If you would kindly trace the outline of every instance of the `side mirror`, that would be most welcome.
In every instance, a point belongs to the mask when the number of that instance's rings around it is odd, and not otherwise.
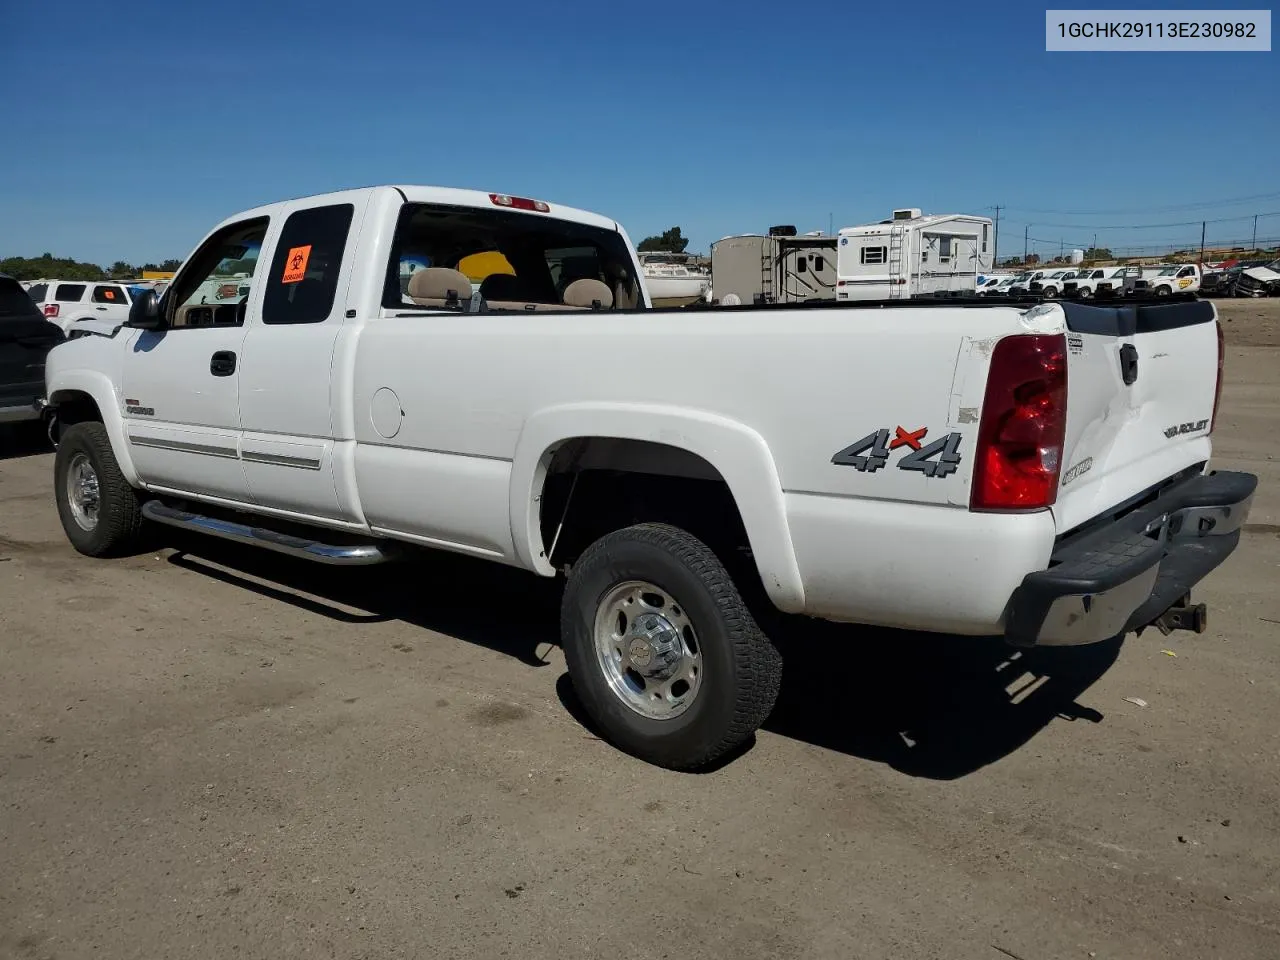
[[[125,324],[126,327],[147,330],[156,330],[161,329],[166,325],[160,309],[160,302],[153,289],[148,289],[141,292],[134,300],[131,306],[129,317]]]

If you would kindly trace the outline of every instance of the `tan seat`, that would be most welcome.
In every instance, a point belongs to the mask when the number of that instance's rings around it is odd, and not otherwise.
[[[408,288],[408,296],[415,304],[433,307],[457,306],[469,300],[472,295],[472,286],[470,280],[459,271],[447,268],[429,267],[415,271],[410,278]]]
[[[563,301],[566,306],[582,308],[605,309],[611,309],[614,302],[613,293],[605,283],[595,279],[584,278],[574,281],[564,290]]]

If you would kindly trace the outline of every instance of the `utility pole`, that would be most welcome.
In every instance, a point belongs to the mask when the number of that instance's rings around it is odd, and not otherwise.
[[[1000,212],[1000,205],[995,205],[995,214],[993,246],[992,261],[993,267],[999,267],[998,250]],[[1255,218],[1255,234],[1256,232],[1256,216]]]
[[[1256,213],[1253,218],[1253,237],[1251,243],[1251,253],[1257,249],[1256,237],[1257,229],[1257,222],[1258,216]]]
[[[1200,246],[1200,254],[1199,263],[1203,267],[1204,259],[1205,237],[1206,221],[1202,221],[1202,234]]]
[[[1028,250],[1028,237],[1030,224],[1027,224],[1024,229],[1024,255],[1023,264],[1026,265],[1028,260],[1029,251]]]

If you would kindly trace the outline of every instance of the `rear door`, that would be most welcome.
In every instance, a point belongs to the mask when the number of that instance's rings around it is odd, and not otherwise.
[[[341,474],[338,464],[343,449],[350,453],[353,443],[342,446],[337,442],[332,388],[335,345],[343,329],[357,237],[369,201],[368,190],[326,195],[324,202],[298,201],[284,206],[281,229],[262,271],[262,298],[250,313],[240,377],[240,406],[243,465],[252,499],[258,504],[328,519],[356,519],[341,507],[337,491]]]
[[[1213,304],[1201,301],[1108,307],[1066,302],[1061,305],[1067,317],[1068,417],[1055,518],[1060,531],[1071,529],[1189,467],[1206,462],[1211,452],[1210,435],[1218,382],[1221,342]]]

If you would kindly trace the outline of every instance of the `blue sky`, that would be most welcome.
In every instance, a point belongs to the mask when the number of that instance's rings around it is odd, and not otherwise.
[[[1259,237],[1280,237],[1280,127],[1274,108],[1280,82],[1277,53],[1045,53],[1044,7],[1032,4],[703,2],[687,4],[478,0],[457,3],[275,2],[247,5],[7,1],[0,39],[10,134],[0,155],[0,256],[52,253],[101,262],[184,257],[213,222],[244,208],[277,199],[372,183],[413,182],[501,190],[597,210],[621,221],[635,239],[679,223],[697,251],[724,235],[794,222],[802,231],[878,220],[897,206],[978,213],[1002,203],[1001,252],[1021,253],[1024,233],[1057,242],[1119,246],[1199,238],[1199,227],[1113,228],[1260,214]],[[1209,241],[1250,237],[1250,219],[1209,225]]]

